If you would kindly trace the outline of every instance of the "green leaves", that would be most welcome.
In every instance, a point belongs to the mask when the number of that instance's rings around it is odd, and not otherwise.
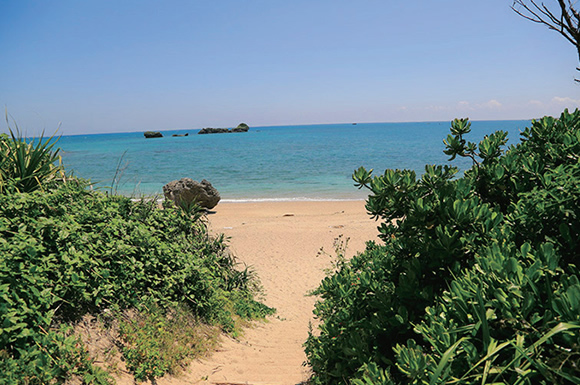
[[[577,364],[580,353],[580,290],[577,259],[580,254],[580,112],[564,111],[559,119],[547,117],[533,122],[523,133],[520,144],[505,149],[507,134],[501,131],[488,135],[477,145],[466,140],[470,127],[468,119],[455,119],[451,125],[451,133],[445,141],[445,152],[452,159],[459,156],[472,158],[474,166],[458,179],[454,168],[428,165],[420,179],[410,170],[386,170],[383,175],[373,176],[361,167],[353,176],[358,188],[366,187],[370,193],[366,206],[370,216],[382,219],[379,229],[382,246],[370,242],[365,252],[354,257],[321,283],[315,294],[321,296],[314,313],[321,319],[320,334],[311,333],[305,345],[308,360],[314,371],[313,384],[353,383],[358,384],[472,384],[495,383],[524,384],[564,384],[580,382],[580,370]]]
[[[132,371],[136,380],[140,382],[149,380],[155,384],[155,379],[167,373],[174,373],[182,366],[184,361],[206,351],[215,345],[219,336],[218,330],[202,324],[183,306],[173,309],[162,309],[154,304],[148,304],[145,311],[137,312],[127,312],[119,316],[119,332],[122,343],[121,349],[128,369]]]
[[[255,301],[257,290],[256,278],[249,269],[238,269],[236,260],[228,251],[223,237],[211,238],[204,223],[176,208],[157,209],[154,202],[134,202],[124,197],[111,197],[86,189],[88,182],[72,179],[48,191],[37,190],[20,194],[0,194],[0,352],[11,366],[3,373],[17,373],[23,378],[27,375],[37,375],[33,366],[24,368],[23,362],[42,360],[48,376],[37,383],[52,383],[70,375],[78,360],[87,375],[91,373],[91,364],[81,345],[73,345],[54,329],[56,322],[73,322],[86,313],[97,314],[105,309],[141,308],[144,303],[155,302],[163,309],[174,308],[184,303],[191,314],[235,334],[238,319],[262,318],[274,310]],[[157,377],[164,370],[151,374]]]
[[[443,141],[446,147],[446,148],[443,152],[451,157],[449,160],[454,160],[456,156],[466,157],[470,157],[475,161],[474,155],[475,155],[476,144],[471,142],[466,142],[462,137],[471,131],[471,124],[467,118],[463,119],[454,119],[451,124],[451,135],[448,135],[446,140]]]
[[[507,142],[507,131],[498,131],[488,136],[485,136],[483,140],[478,144],[479,152],[478,156],[482,158],[484,162],[491,163],[498,160],[502,153],[502,148]]]
[[[15,133],[9,126],[10,136],[0,136],[0,193],[19,192],[30,192],[40,188],[47,187],[49,183],[53,182],[59,177],[64,177],[64,172],[60,162],[59,149],[54,147],[56,143],[53,135],[45,141],[43,135],[38,139],[33,139],[28,141],[22,137],[17,126]]]
[[[371,181],[371,176],[373,171],[372,169],[368,171],[362,167],[358,168],[360,169],[355,170],[353,175],[352,178],[355,183],[355,186],[359,188],[359,189],[363,187],[368,187]]]

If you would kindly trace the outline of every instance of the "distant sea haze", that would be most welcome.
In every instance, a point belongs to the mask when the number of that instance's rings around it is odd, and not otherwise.
[[[207,179],[218,189],[223,201],[328,200],[364,199],[368,193],[354,187],[351,175],[360,166],[374,170],[375,175],[382,174],[385,169],[411,169],[422,175],[425,164],[452,164],[464,170],[472,166],[469,159],[459,159],[449,162],[443,152],[443,140],[449,133],[450,122],[421,122],[417,123],[378,123],[251,127],[248,133],[236,133],[197,135],[197,130],[161,131],[165,137],[146,139],[143,132],[65,136],[60,138],[58,145],[62,150],[63,164],[77,176],[91,180],[96,188],[136,197],[162,195],[162,186],[173,180],[187,177],[197,180]],[[531,121],[475,121],[466,140],[478,142],[486,135],[498,130],[508,131],[509,145],[519,142],[520,133]],[[190,134],[177,138],[171,134]]]

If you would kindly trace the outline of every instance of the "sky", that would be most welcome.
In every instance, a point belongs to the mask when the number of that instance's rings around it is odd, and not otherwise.
[[[29,134],[59,129],[61,135],[236,126],[240,121],[255,126],[366,122],[447,121],[460,117],[482,120],[532,119],[547,115],[559,115],[564,108],[574,109],[580,106],[580,84],[574,82],[579,59],[573,46],[557,33],[524,19],[510,10],[512,0],[437,0],[396,1],[378,0],[191,0],[187,1],[113,0],[0,0],[0,103],[8,113],[10,122]]]

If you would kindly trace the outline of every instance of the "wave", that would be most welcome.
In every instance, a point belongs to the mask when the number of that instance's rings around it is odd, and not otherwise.
[[[366,200],[361,198],[319,198],[297,197],[291,198],[251,198],[229,199],[224,199],[220,200],[220,203],[254,203],[277,202],[338,202],[357,201],[361,201]]]
[[[362,198],[320,198],[298,197],[287,198],[250,198],[228,199],[222,199],[218,202],[223,203],[257,203],[280,202],[339,202],[362,201],[366,200]],[[143,200],[146,201],[150,201],[154,200],[160,204],[166,199],[164,197],[160,197],[157,195],[152,196],[134,197],[130,197],[131,201],[136,202]]]

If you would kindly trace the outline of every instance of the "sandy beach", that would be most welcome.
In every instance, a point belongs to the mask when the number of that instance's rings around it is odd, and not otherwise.
[[[220,203],[208,217],[211,233],[223,233],[230,238],[230,248],[240,261],[253,267],[260,277],[264,290],[266,304],[277,309],[277,313],[264,323],[258,323],[237,340],[224,337],[221,346],[210,357],[194,361],[186,372],[176,377],[159,379],[158,384],[272,384],[289,385],[300,384],[309,378],[309,369],[302,365],[306,359],[302,345],[307,337],[310,323],[314,321],[312,311],[316,299],[307,295],[325,276],[324,269],[330,267],[334,253],[333,242],[338,238],[348,239],[347,256],[363,250],[366,241],[377,238],[376,222],[367,215],[363,201],[319,202],[271,202],[249,203]],[[322,247],[325,253],[319,253]]]

